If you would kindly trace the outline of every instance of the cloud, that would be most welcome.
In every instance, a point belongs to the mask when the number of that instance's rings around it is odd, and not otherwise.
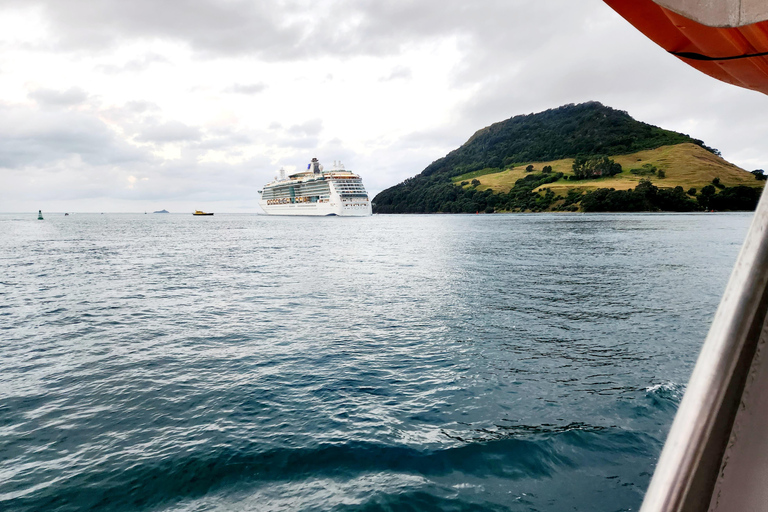
[[[303,24],[299,19],[305,8],[295,2],[255,2],[244,0],[232,0],[225,2],[214,0],[198,0],[157,2],[153,0],[102,0],[95,2],[88,0],[8,0],[4,5],[23,7],[39,6],[44,14],[46,22],[62,49],[101,52],[114,47],[122,42],[155,39],[185,42],[201,53],[224,55],[264,52],[290,53],[293,44],[301,40],[304,34]],[[284,22],[286,16],[293,18],[293,22]]]
[[[264,83],[257,83],[253,84],[236,84],[229,87],[224,92],[238,93],[236,94],[252,95],[260,93],[264,91],[268,86]]]
[[[165,123],[144,128],[136,138],[137,141],[159,143],[199,141],[202,137],[202,132],[199,127],[190,126],[178,121],[170,121]]]
[[[315,136],[319,135],[322,130],[323,126],[323,121],[320,119],[313,119],[300,124],[294,125],[287,129],[288,133],[292,135],[311,136]]]
[[[458,35],[497,39],[500,33],[511,34],[525,42],[530,34],[531,45],[541,32],[542,14],[560,14],[566,1],[549,8],[535,8],[523,0],[490,0],[479,7],[460,0],[395,0],[388,2],[369,0],[339,0],[335,2],[277,1],[219,0],[168,0],[161,2],[150,0],[101,0],[95,3],[89,0],[7,0],[4,5],[40,6],[46,23],[62,49],[102,52],[123,42],[155,39],[184,43],[203,56],[254,55],[269,61],[310,58],[325,55],[397,55],[410,44]],[[528,24],[518,23],[525,29],[504,30],[503,20],[517,20],[521,15],[530,20]],[[580,11],[577,6],[565,10]],[[107,72],[118,69],[106,67]]]
[[[383,82],[401,79],[408,79],[412,78],[412,72],[411,68],[404,66],[397,66],[393,68],[389,75],[380,79]]]
[[[63,91],[42,88],[36,89],[28,93],[28,97],[38,103],[38,105],[45,107],[70,107],[84,103],[89,97],[88,93],[82,89],[77,87],[73,87]]]
[[[204,140],[193,145],[192,149],[209,150],[229,150],[250,144],[254,142],[254,138],[248,134],[242,133],[230,133],[207,138]]]
[[[135,100],[126,102],[123,108],[126,111],[136,114],[142,114],[150,112],[156,112],[161,110],[159,106],[152,102],[140,100]]]
[[[148,153],[127,143],[116,135],[107,125],[92,114],[73,111],[41,111],[18,106],[0,106],[0,168],[17,169],[33,166],[44,166],[75,157],[84,163],[97,166],[106,165],[120,165],[152,160]]]
[[[169,60],[161,55],[150,53],[139,58],[130,60],[121,66],[103,64],[99,65],[94,68],[97,71],[107,74],[134,73],[140,72],[146,70],[154,63],[161,63],[166,64],[170,62]]]

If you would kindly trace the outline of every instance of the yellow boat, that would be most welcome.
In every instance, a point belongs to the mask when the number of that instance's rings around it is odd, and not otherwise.
[[[193,214],[193,215],[198,216],[212,216],[215,214],[213,213],[208,213],[198,210],[196,210]]]

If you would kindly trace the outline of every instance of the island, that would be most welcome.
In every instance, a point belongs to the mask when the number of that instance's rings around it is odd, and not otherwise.
[[[749,172],[723,159],[718,151],[687,135],[637,121],[625,112],[594,102],[571,104],[534,114],[516,116],[477,131],[465,144],[429,165],[421,173],[379,193],[373,200],[373,213],[477,213],[567,211],[675,211],[754,210],[765,182],[765,173],[759,169]]]
[[[170,213],[167,210],[163,209],[164,210],[155,211],[152,213],[159,214],[165,214]]]

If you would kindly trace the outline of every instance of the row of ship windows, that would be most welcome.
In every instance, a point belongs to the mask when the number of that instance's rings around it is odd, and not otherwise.
[[[291,198],[288,197],[272,199],[267,199],[267,205],[293,204],[312,203],[326,203],[329,201],[328,197],[308,196],[303,196],[299,197]]]
[[[304,196],[328,196],[328,190],[306,190],[294,191],[293,196],[288,189],[284,190],[272,190],[264,193],[262,197],[267,198],[292,197]]]
[[[330,196],[326,194],[321,194],[313,193],[310,191],[303,191],[292,196],[290,194],[286,189],[285,191],[270,191],[263,194],[263,199],[274,199],[309,196],[317,196],[323,198],[329,198]],[[347,196],[367,196],[366,190],[362,189],[356,190],[340,190],[339,193],[342,197]]]
[[[294,189],[295,196],[316,195],[323,195],[328,194],[329,190],[327,186],[304,186],[298,190]],[[263,193],[264,198],[269,198],[290,197],[290,189],[286,187],[287,188],[266,190]],[[365,188],[361,185],[353,185],[351,186],[335,184],[336,190],[341,193],[353,192],[366,193]]]

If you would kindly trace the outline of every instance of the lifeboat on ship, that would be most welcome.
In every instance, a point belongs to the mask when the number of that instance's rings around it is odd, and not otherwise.
[[[702,72],[727,83],[768,94],[768,2],[755,0],[603,0],[607,4],[648,37],[672,55]]]

